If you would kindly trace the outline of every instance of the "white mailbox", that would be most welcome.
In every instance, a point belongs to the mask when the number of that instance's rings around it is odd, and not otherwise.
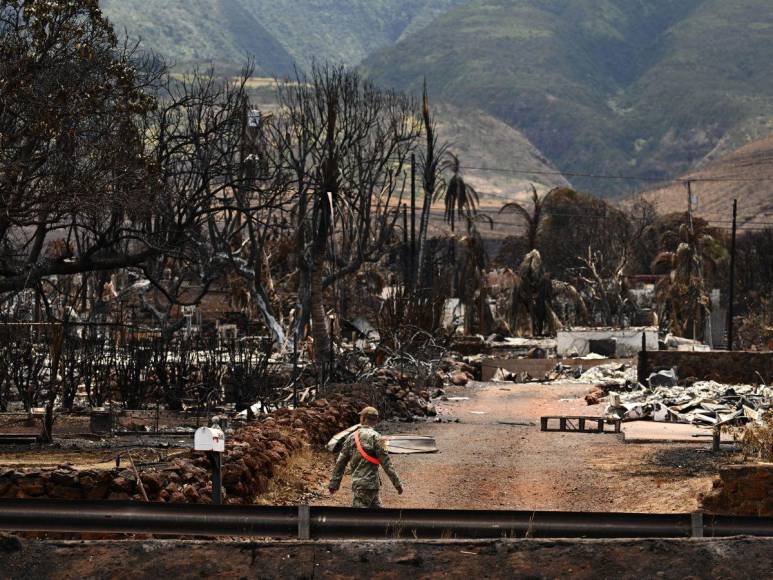
[[[194,440],[194,449],[197,451],[203,451],[224,452],[224,446],[225,440],[223,431],[218,428],[200,427],[195,431]]]

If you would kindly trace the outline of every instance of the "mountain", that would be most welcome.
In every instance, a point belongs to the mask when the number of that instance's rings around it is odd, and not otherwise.
[[[738,224],[743,228],[752,228],[773,225],[773,138],[766,138],[749,144],[729,154],[705,164],[702,168],[682,176],[681,180],[696,179],[692,186],[695,214],[708,220],[727,227],[732,216],[732,200],[738,199]],[[684,212],[687,205],[686,187],[682,181],[644,192],[643,197],[653,203],[660,213]]]
[[[181,67],[210,61],[234,69],[241,66],[248,56],[253,56],[259,72],[266,75],[291,73],[294,63],[306,68],[315,60],[354,65],[376,49],[393,44],[406,34],[417,32],[444,11],[461,4],[466,0],[100,0],[101,7],[118,29],[125,28],[131,37],[142,38],[144,45],[175,61]]]
[[[564,172],[627,174],[660,179],[684,172],[720,148],[766,134],[773,115],[773,13],[773,3],[766,0],[474,0],[440,15],[424,28],[365,58],[361,68],[378,83],[416,92],[426,76],[432,95],[461,107],[478,107],[520,131]],[[609,182],[574,178],[576,186],[612,194],[637,188],[640,184],[614,185]]]
[[[158,0],[101,0],[100,6],[117,31],[125,30],[131,38],[141,40],[143,48],[153,50],[167,59],[174,65],[184,68],[192,66],[213,64],[226,71],[234,72],[246,62],[249,56],[255,56],[256,71],[265,75],[276,74],[284,75],[293,72],[294,60],[286,49],[241,0],[190,0],[180,1]]]
[[[432,102],[432,109],[439,137],[460,160],[465,181],[475,188],[481,199],[481,205],[498,210],[503,202],[517,200],[525,201],[531,199],[531,185],[543,192],[556,187],[567,187],[571,184],[562,176],[551,162],[520,132],[480,110],[462,109],[450,104]],[[255,78],[248,85],[251,100],[255,106],[267,112],[277,109],[275,88],[276,84],[273,79]],[[532,172],[524,175],[523,170]]]
[[[569,182],[561,176],[551,162],[520,132],[483,111],[474,109],[461,109],[451,104],[440,104],[432,108],[437,122],[438,134],[442,140],[448,143],[450,152],[459,157],[463,168],[465,181],[474,187],[479,194],[484,206],[494,206],[498,209],[501,204],[516,199],[525,200],[530,199],[532,185],[543,191],[558,187],[569,187]],[[532,173],[524,174],[524,170]]]

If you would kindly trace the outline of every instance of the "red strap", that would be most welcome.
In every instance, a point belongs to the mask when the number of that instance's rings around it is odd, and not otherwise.
[[[382,463],[378,459],[371,456],[366,452],[362,446],[360,439],[359,430],[354,432],[355,443],[358,451],[365,460],[376,465],[380,465]]]

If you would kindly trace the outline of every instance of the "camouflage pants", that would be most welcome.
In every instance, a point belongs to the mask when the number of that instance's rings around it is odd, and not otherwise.
[[[379,489],[365,489],[357,487],[358,488],[352,488],[353,496],[352,507],[359,508],[380,508],[381,506],[379,495]]]

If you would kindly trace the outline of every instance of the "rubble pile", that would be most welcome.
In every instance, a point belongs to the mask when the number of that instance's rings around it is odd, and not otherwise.
[[[703,426],[715,426],[743,420],[755,420],[766,410],[770,408],[773,389],[763,386],[741,385],[725,385],[711,381],[701,381],[688,386],[654,386],[648,388],[640,385],[629,393],[610,393],[607,415],[626,420],[650,418],[656,421],[687,423]],[[650,383],[657,385],[659,380],[655,380],[653,375]]]
[[[476,369],[472,366],[457,356],[450,355],[445,357],[440,361],[439,368],[436,374],[436,378],[440,386],[447,382],[455,386],[464,386],[469,382],[475,379]]]
[[[635,384],[637,381],[637,371],[636,367],[628,364],[612,363],[592,367],[583,373],[576,379],[580,382],[587,383],[615,383],[619,385]]]

